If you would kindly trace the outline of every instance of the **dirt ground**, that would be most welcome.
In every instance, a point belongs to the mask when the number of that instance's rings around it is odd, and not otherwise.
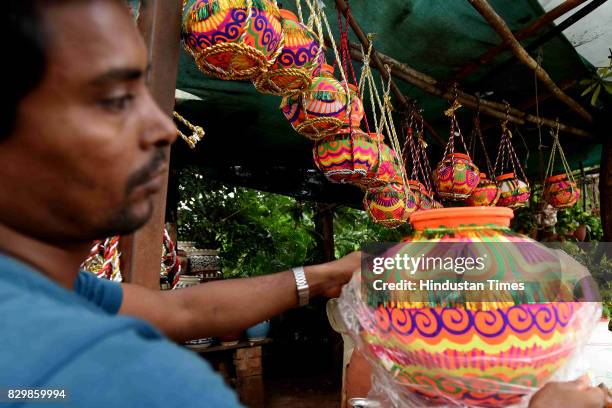
[[[333,385],[331,381],[318,377],[314,378],[301,378],[273,379],[265,380],[266,402],[265,408],[340,408],[340,389]]]

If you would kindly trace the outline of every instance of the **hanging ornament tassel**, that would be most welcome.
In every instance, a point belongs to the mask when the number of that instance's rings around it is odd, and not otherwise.
[[[196,148],[197,143],[201,141],[205,135],[205,132],[203,128],[199,126],[195,126],[177,112],[175,110],[172,115],[194,133],[189,136],[186,135],[177,128],[177,133],[188,145],[192,149]]]

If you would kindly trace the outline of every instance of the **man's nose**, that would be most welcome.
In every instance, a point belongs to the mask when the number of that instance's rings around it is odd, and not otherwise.
[[[171,145],[177,138],[177,129],[171,117],[164,113],[148,91],[147,91],[145,107],[143,114],[147,124],[141,140],[143,148],[148,148],[151,146],[155,146],[159,147]]]

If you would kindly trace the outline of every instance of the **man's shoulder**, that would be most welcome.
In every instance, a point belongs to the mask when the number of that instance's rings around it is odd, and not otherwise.
[[[139,406],[142,402],[148,406],[192,406],[231,407],[239,406],[235,397],[205,362],[192,353],[170,342],[147,323],[139,319],[101,313],[82,304],[70,304],[35,291],[19,290],[0,284],[0,323],[3,332],[0,341],[0,386],[66,388],[73,402],[79,401],[78,406]]]

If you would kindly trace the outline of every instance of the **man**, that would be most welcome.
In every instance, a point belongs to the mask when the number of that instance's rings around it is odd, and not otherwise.
[[[5,402],[22,403],[20,390],[37,389],[56,390],[68,400],[55,399],[57,406],[94,407],[191,407],[238,407],[237,398],[200,358],[168,341],[157,330],[176,340],[215,335],[246,327],[305,302],[312,295],[337,295],[359,264],[359,254],[353,254],[338,261],[258,278],[212,283],[167,294],[127,285],[123,288],[77,273],[93,239],[132,232],[148,221],[152,211],[152,195],[159,190],[168,162],[162,150],[176,139],[176,128],[153,101],[145,82],[148,54],[123,0],[9,0],[2,3],[0,38],[7,61],[3,91],[8,102],[0,115],[0,375],[0,405]],[[117,312],[142,318],[116,316]]]

